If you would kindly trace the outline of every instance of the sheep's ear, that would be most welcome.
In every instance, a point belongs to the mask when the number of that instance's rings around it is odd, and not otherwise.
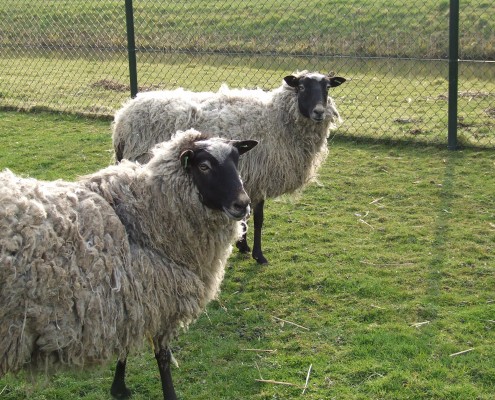
[[[335,87],[339,86],[346,81],[346,79],[342,77],[329,77],[329,86],[331,87]]]
[[[182,152],[179,158],[180,160],[180,162],[184,169],[188,169],[190,165],[190,161],[191,161],[194,155],[194,152],[191,150],[184,150],[186,151]]]
[[[258,143],[258,141],[254,140],[245,140],[241,141],[232,141],[231,143],[234,147],[238,149],[239,155],[241,155],[245,153],[255,147]]]
[[[297,88],[299,84],[299,78],[293,75],[289,75],[289,76],[284,77],[284,80],[290,87]]]

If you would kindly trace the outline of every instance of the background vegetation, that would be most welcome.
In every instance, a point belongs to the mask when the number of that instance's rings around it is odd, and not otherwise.
[[[232,86],[270,89],[278,86],[284,76],[296,70],[333,71],[349,80],[331,93],[342,108],[345,122],[339,131],[342,136],[401,140],[446,145],[448,66],[447,62],[449,1],[417,0],[406,3],[395,0],[364,1],[236,0],[195,0],[185,2],[134,0],[134,9],[139,91],[183,87],[195,90],[217,90],[223,82]],[[129,96],[129,86],[124,1],[69,0],[32,3],[26,0],[7,0],[0,3],[0,109],[48,110],[110,118]],[[495,60],[495,2],[486,0],[467,0],[460,3],[460,50],[463,61],[460,66],[458,118],[460,145],[495,146],[495,63],[484,61]]]
[[[448,81],[446,77],[447,64],[433,65],[418,61],[414,63],[384,60],[346,67],[345,62],[320,63],[321,70],[333,69],[349,80],[345,84],[331,91],[344,120],[338,135],[349,137],[371,137],[377,139],[416,141],[445,145],[446,141]],[[18,102],[23,110],[39,110],[60,109],[70,113],[112,118],[114,113],[128,97],[127,86],[123,80],[100,79],[97,70],[98,65],[103,66],[111,77],[118,76],[124,65],[112,59],[95,64],[90,60],[65,58],[30,58],[0,59],[6,91],[0,99],[2,103]],[[288,74],[285,63],[268,70],[262,70],[258,64],[244,60],[239,65],[231,66],[221,60],[213,59],[208,63],[172,59],[142,64],[140,71],[151,81],[160,82],[159,71],[166,70],[169,75],[179,77],[179,82],[165,83],[141,88],[168,88],[182,86],[195,90],[217,90],[227,70],[229,75],[228,82],[231,86],[266,87],[279,87],[282,77]],[[495,68],[488,67],[479,70],[483,77],[475,76],[463,83],[470,89],[459,91],[459,145],[492,146],[495,142]],[[40,77],[38,71],[52,68],[55,64],[59,67],[48,75]],[[33,82],[19,92],[17,84],[20,80]],[[26,72],[25,63],[35,63]],[[422,74],[418,74],[417,69],[423,70]],[[77,76],[76,82],[71,76]],[[257,81],[264,83],[258,86]]]
[[[382,0],[371,2],[355,0],[336,0],[329,2],[318,0],[242,0],[193,0],[185,2],[134,0],[137,42],[141,50],[176,50],[179,42],[182,51],[244,53],[295,54],[427,58],[446,58],[447,52],[449,1],[417,0],[406,5],[399,0]],[[28,0],[11,0],[0,3],[0,12],[12,28],[0,32],[0,44],[19,46],[29,42],[33,47],[40,46],[55,48],[126,47],[126,32],[116,26],[125,27],[124,1],[63,1],[49,2],[37,8]],[[490,0],[466,0],[461,3],[461,45],[462,59],[495,60],[495,5]],[[19,26],[26,27],[19,32]]]
[[[456,152],[416,146],[391,146],[330,139],[330,155],[322,169],[318,182],[297,195],[267,202],[264,248],[271,264],[263,267],[235,253],[231,258],[219,300],[211,303],[206,312],[172,347],[180,366],[173,373],[180,399],[360,399],[420,400],[491,399],[495,390],[495,359],[492,352],[495,341],[495,210],[493,201],[495,154],[489,151],[465,150]],[[109,164],[111,155],[109,121],[90,120],[54,114],[22,114],[0,111],[0,169],[10,167],[14,172],[44,179],[73,178]],[[113,365],[87,372],[67,372],[33,383],[27,375],[0,378],[0,399],[107,399]],[[151,350],[129,358],[129,383],[137,400],[160,398],[159,377]],[[291,386],[256,381],[260,379],[284,382]],[[303,391],[311,365],[307,388]]]

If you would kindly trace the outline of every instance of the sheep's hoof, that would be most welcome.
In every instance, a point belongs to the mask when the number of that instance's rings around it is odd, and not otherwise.
[[[251,251],[251,250],[246,240],[240,239],[242,240],[240,240],[236,242],[236,246],[240,253],[248,253],[248,255]]]
[[[259,264],[268,264],[268,260],[264,257],[262,253],[258,254],[253,253],[252,256],[257,262]]]
[[[112,384],[112,387],[110,391],[111,395],[114,399],[129,399],[131,396],[131,390],[126,387],[114,386]]]

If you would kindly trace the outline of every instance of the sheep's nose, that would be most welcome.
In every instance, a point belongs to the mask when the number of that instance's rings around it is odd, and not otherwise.
[[[241,219],[249,216],[250,212],[250,199],[246,193],[242,192],[238,197],[231,205],[229,208],[229,211],[232,217],[236,219]]]
[[[319,121],[323,120],[325,111],[325,109],[322,104],[318,104],[314,109],[312,115],[312,119],[316,120],[314,121]]]

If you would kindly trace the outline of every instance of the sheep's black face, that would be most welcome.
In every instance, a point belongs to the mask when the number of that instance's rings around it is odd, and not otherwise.
[[[196,142],[195,149],[187,150],[181,154],[181,164],[189,171],[198,190],[201,201],[206,207],[224,212],[231,219],[240,220],[248,216],[250,212],[250,200],[243,187],[237,168],[239,156],[256,146],[257,141],[229,141],[217,138]]]
[[[298,77],[291,75],[284,78],[285,82],[290,86],[296,89],[299,109],[300,113],[305,117],[317,122],[322,122],[327,116],[326,110],[328,97],[328,92],[329,88],[338,86],[345,82],[345,78],[339,77],[333,77],[327,76],[317,73],[312,73]]]

